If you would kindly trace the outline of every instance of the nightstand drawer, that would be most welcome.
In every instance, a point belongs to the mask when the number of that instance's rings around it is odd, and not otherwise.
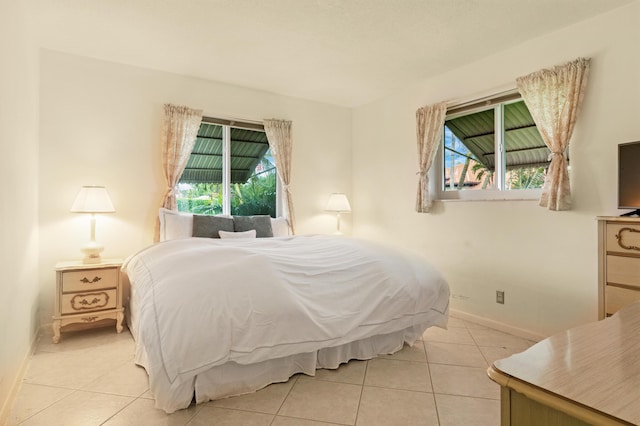
[[[638,291],[629,289],[612,286],[606,286],[606,314],[611,315],[620,309],[640,299],[640,288]]]
[[[85,292],[98,289],[103,289],[116,288],[118,281],[118,268],[103,268],[99,269],[92,269],[72,271],[64,271],[62,275],[62,293],[79,292]]]
[[[117,289],[111,289],[109,290],[103,290],[84,292],[63,294],[61,300],[61,311],[62,315],[69,314],[76,314],[95,311],[115,308],[117,305]]]
[[[607,283],[621,284],[636,287],[640,290],[640,258],[609,255],[607,257],[607,266],[606,275]]]
[[[640,256],[640,225],[632,223],[620,223],[618,224],[607,224],[606,233],[606,249],[608,253],[616,252]]]

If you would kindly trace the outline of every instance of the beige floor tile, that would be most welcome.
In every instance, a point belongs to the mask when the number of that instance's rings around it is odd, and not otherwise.
[[[451,316],[449,316],[448,321],[448,325],[447,323],[448,328],[453,328],[451,327],[458,328],[466,328],[466,326],[465,321],[459,318]]]
[[[476,345],[466,345],[450,343],[434,342],[425,342],[427,357],[430,364],[444,364],[477,367],[484,367],[487,365],[485,359]]]
[[[469,331],[478,346],[483,346],[506,347],[525,349],[531,346],[531,342],[529,340],[499,331],[490,329],[470,329]]]
[[[431,382],[429,376],[429,369],[427,363],[420,363],[376,358],[369,361],[365,378],[365,385],[370,386],[426,392],[431,392]]]
[[[495,347],[480,347],[479,349],[483,355],[487,362],[487,365],[491,365],[494,361],[509,357],[514,354],[522,352],[524,350],[521,348]]]
[[[464,323],[467,329],[489,329],[489,327],[485,326],[475,322],[467,320],[464,320]]]
[[[116,333],[115,326],[104,327],[74,332],[62,332],[60,342],[56,344],[52,342],[53,333],[49,327],[42,328],[36,349],[36,353],[43,352],[67,352],[88,349],[94,349],[102,347],[111,347],[117,343],[120,349],[128,349],[132,355],[135,348],[135,343],[130,333],[126,327],[120,334]]]
[[[378,358],[400,360],[420,362],[426,362],[426,356],[424,346],[422,341],[416,341],[413,346],[405,344],[401,350],[393,354],[389,355],[382,355]]]
[[[29,367],[24,379],[25,383],[37,384],[61,387],[73,389],[79,389],[115,368],[124,363],[122,360],[119,365],[112,360],[105,360],[101,357],[97,358],[90,355],[83,351],[78,352],[58,353],[42,352],[32,357]]]
[[[423,340],[426,342],[440,342],[447,343],[470,344],[475,344],[475,343],[468,330],[464,328],[452,328],[445,330],[436,327],[428,328],[423,335]]]
[[[222,408],[210,406],[203,406],[191,420],[187,424],[190,426],[214,425],[219,426],[269,426],[275,416],[269,414],[257,413]]]
[[[352,360],[347,363],[340,365],[338,369],[320,369],[315,371],[315,376],[306,376],[311,379],[363,385],[365,372],[366,371],[367,361]]]
[[[48,426],[87,426],[100,425],[132,402],[135,399],[127,397],[80,391],[76,391],[25,421],[21,426],[35,426],[39,425]]]
[[[288,382],[275,384],[270,385],[253,393],[239,396],[221,399],[210,402],[205,405],[249,411],[271,414],[276,414],[282,405],[285,399],[289,393],[297,378],[291,378]]]
[[[154,408],[154,398],[148,387],[148,379],[145,370],[133,364],[134,342],[128,330],[117,335],[111,327],[76,333],[63,333],[60,344],[51,343],[51,332],[47,330],[42,334],[11,415],[10,426],[25,420],[24,425],[135,425],[142,424],[175,425],[194,424],[299,426],[344,425],[374,425],[378,424],[405,425],[420,417],[420,425],[438,424],[434,416],[436,404],[442,425],[464,424],[495,425],[499,423],[499,387],[486,376],[486,366],[492,362],[523,350],[535,343],[458,318],[451,317],[448,331],[432,326],[413,347],[406,346],[398,353],[366,361],[352,361],[335,370],[317,370],[315,378],[296,374],[288,383],[272,385],[253,394],[203,404],[168,415]]]
[[[9,418],[9,424],[17,424],[36,414],[47,407],[71,394],[74,390],[65,389],[61,388],[23,383],[21,386],[19,393]]]
[[[435,394],[440,421],[440,426],[458,426],[463,425],[486,426],[498,426],[500,423],[500,402],[496,400]]]
[[[196,415],[198,406],[192,404],[188,409],[179,410],[171,414],[167,414],[162,410],[155,408],[153,400],[139,398],[133,402],[107,421],[103,426],[138,426],[142,425],[165,426],[183,426]]]
[[[140,394],[140,398],[155,400],[155,396],[153,394],[150,389],[149,389],[141,395]]]
[[[394,426],[399,425],[408,426],[412,425],[421,426],[438,425],[438,417],[433,394],[393,389],[385,389],[364,386],[356,426]]]
[[[137,365],[131,361],[125,363],[119,367],[111,370],[88,384],[83,386],[81,390],[137,397],[144,393],[149,389],[148,380],[148,376],[144,368]]]
[[[113,366],[119,365],[125,362],[133,362],[135,350],[131,342],[127,340],[117,338],[115,333],[110,336],[115,339],[109,344],[98,345],[98,346],[74,352],[79,355],[81,354],[91,359]]]
[[[321,422],[310,420],[295,418],[281,416],[277,416],[271,426],[321,426],[338,425],[337,423],[333,423]]]
[[[431,364],[430,367],[434,393],[438,393],[462,396],[469,396],[483,398],[498,399],[500,392],[498,385],[489,379],[486,372],[486,368],[456,366],[440,364]]]
[[[335,423],[352,425],[355,421],[362,388],[361,386],[349,384],[307,379],[300,377],[286,399],[278,414],[283,416]]]

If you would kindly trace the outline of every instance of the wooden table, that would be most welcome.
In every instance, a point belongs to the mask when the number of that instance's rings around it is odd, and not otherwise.
[[[495,362],[488,370],[490,378],[501,385],[501,425],[525,426],[530,425],[640,425],[640,302],[635,302],[606,319],[574,328],[545,339],[523,352]]]
[[[52,326],[53,330],[53,342],[58,343],[60,339],[61,328],[65,326],[70,329],[75,326],[82,328],[110,319],[116,320],[116,330],[119,334],[123,329],[122,322],[124,317],[123,298],[123,287],[120,280],[121,259],[104,259],[100,263],[86,264],[81,261],[75,261],[61,262],[56,265],[56,294]]]

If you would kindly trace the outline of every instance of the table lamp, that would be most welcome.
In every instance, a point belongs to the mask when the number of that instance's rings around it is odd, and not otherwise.
[[[336,212],[337,222],[337,227],[336,234],[343,234],[340,230],[340,213],[346,213],[351,212],[351,208],[348,199],[344,193],[334,193],[330,195],[325,210],[328,211]]]
[[[80,213],[91,213],[91,222],[90,241],[80,250],[84,253],[83,264],[95,264],[101,262],[101,253],[105,247],[95,241],[95,233],[96,213],[110,213],[115,212],[115,210],[105,186],[83,186],[78,193],[70,210],[71,212]]]

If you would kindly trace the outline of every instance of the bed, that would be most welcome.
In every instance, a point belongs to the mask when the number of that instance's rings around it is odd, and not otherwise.
[[[196,403],[253,392],[272,383],[283,382],[298,372],[313,376],[318,368],[335,368],[352,359],[368,359],[400,350],[405,343],[412,345],[429,326],[447,327],[449,289],[441,275],[424,260],[414,255],[362,240],[335,236],[282,236],[284,237],[235,239],[181,238],[157,243],[128,258],[122,269],[128,288],[128,324],[136,343],[135,362],[144,367],[149,375],[150,389],[156,399],[156,407],[170,413],[189,406],[194,398]]]

